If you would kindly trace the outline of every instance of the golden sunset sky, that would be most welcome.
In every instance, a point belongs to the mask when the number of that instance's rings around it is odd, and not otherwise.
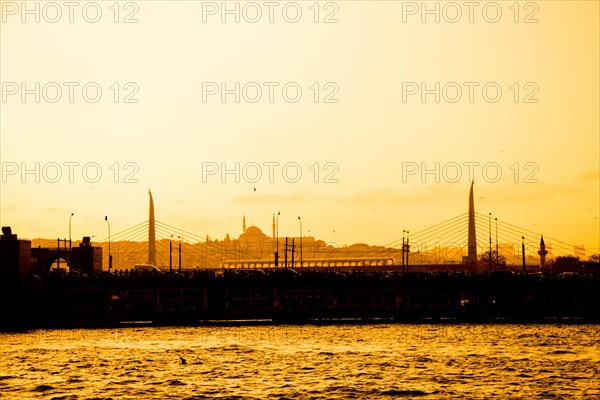
[[[21,238],[67,238],[71,212],[73,239],[88,235],[100,242],[107,237],[106,214],[114,235],[148,218],[148,188],[153,192],[157,220],[197,234],[217,238],[240,235],[242,215],[270,236],[272,214],[281,211],[279,236],[297,236],[301,215],[304,233],[339,245],[359,242],[382,245],[401,238],[403,228],[415,232],[468,211],[469,165],[474,170],[476,211],[597,253],[600,240],[599,1],[559,1],[481,2],[471,10],[461,2],[426,2],[429,10],[439,9],[439,16],[423,13],[422,2],[385,1],[287,2],[226,2],[230,10],[239,9],[239,16],[224,13],[222,2],[172,1],[79,2],[71,9],[62,3],[27,2],[29,14],[21,2],[1,1],[0,62],[1,98],[1,225],[10,225]],[[239,102],[235,102],[235,82],[239,82]],[[222,98],[221,86],[231,91]]]

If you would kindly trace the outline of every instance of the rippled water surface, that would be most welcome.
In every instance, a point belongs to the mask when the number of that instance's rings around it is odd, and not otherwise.
[[[0,398],[24,399],[29,398],[66,399],[107,398],[271,398],[326,399],[403,397],[408,398],[556,398],[575,397],[600,398],[600,327],[592,325],[347,325],[322,326],[205,327],[195,328],[129,328],[105,330],[44,330],[15,334],[0,334]]]

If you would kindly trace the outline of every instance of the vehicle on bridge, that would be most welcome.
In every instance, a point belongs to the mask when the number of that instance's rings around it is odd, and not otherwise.
[[[162,271],[157,267],[151,264],[135,264],[133,268],[134,271],[141,272],[151,272],[162,273]]]

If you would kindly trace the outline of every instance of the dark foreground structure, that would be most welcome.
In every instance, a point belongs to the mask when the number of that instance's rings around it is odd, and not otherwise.
[[[498,271],[490,273],[456,272],[408,272],[401,265],[350,265],[331,268],[314,267],[296,269],[276,268],[186,270],[182,272],[102,271],[102,248],[92,247],[89,236],[76,248],[71,249],[57,241],[57,248],[31,248],[31,241],[16,238],[9,227],[3,227],[0,239],[0,330],[64,327],[110,327],[141,323],[159,325],[194,325],[224,323],[290,323],[377,322],[600,322],[600,275],[595,267],[586,269],[589,273],[537,273]],[[63,268],[51,268],[55,260],[64,257],[69,260],[70,272]],[[328,264],[345,264],[339,260]]]
[[[127,272],[123,273],[67,274],[63,271],[53,271],[47,276],[15,284],[0,283],[0,328],[5,330],[62,327],[110,327],[141,323],[159,325],[197,325],[217,323],[330,323],[338,321],[385,322],[567,322],[600,323],[600,276],[579,274],[544,275],[538,274],[521,275],[505,272],[486,274],[444,273],[412,273],[311,270],[272,269],[268,270],[200,270],[178,273]]]

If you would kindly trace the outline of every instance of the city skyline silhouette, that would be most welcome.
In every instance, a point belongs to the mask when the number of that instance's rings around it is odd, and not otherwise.
[[[543,235],[494,218],[494,228],[492,233],[492,213],[487,216],[475,211],[474,188],[475,182],[471,182],[468,197],[468,212],[410,234],[409,230],[404,230],[401,245],[399,239],[380,246],[359,243],[340,245],[334,242],[327,242],[309,235],[291,234],[282,233],[282,237],[276,238],[278,231],[276,213],[272,216],[272,232],[270,237],[257,226],[246,224],[246,214],[242,215],[240,236],[227,234],[221,239],[198,235],[155,220],[154,202],[152,192],[148,190],[148,221],[115,233],[112,237],[113,252],[108,245],[110,236],[93,245],[105,247],[105,265],[120,269],[127,269],[136,264],[146,264],[171,269],[173,265],[173,241],[178,248],[179,256],[177,267],[187,268],[216,268],[231,262],[257,266],[256,262],[275,268],[274,254],[279,245],[286,252],[293,248],[296,252],[296,258],[291,252],[290,263],[297,266],[302,264],[301,252],[306,249],[307,265],[317,265],[321,260],[332,259],[363,260],[368,259],[388,259],[395,264],[409,263],[409,255],[412,264],[421,265],[449,264],[449,269],[453,265],[480,266],[484,257],[493,251],[503,258],[505,264],[512,267],[521,265],[524,251],[529,264],[544,266],[546,254],[550,260],[557,257],[576,256],[584,261],[598,256],[581,245],[572,245],[557,239],[546,237],[548,244],[544,244]],[[33,241],[33,245],[46,247],[55,241],[38,239]],[[536,245],[538,237],[545,250]],[[296,240],[295,244],[287,244],[287,239]],[[538,256],[544,251],[544,261]],[[524,239],[526,234],[528,238],[526,248]],[[143,252],[147,252],[147,258],[143,257]],[[156,236],[158,222],[158,242]],[[167,257],[165,246],[169,248]],[[497,232],[500,224],[500,236]]]

